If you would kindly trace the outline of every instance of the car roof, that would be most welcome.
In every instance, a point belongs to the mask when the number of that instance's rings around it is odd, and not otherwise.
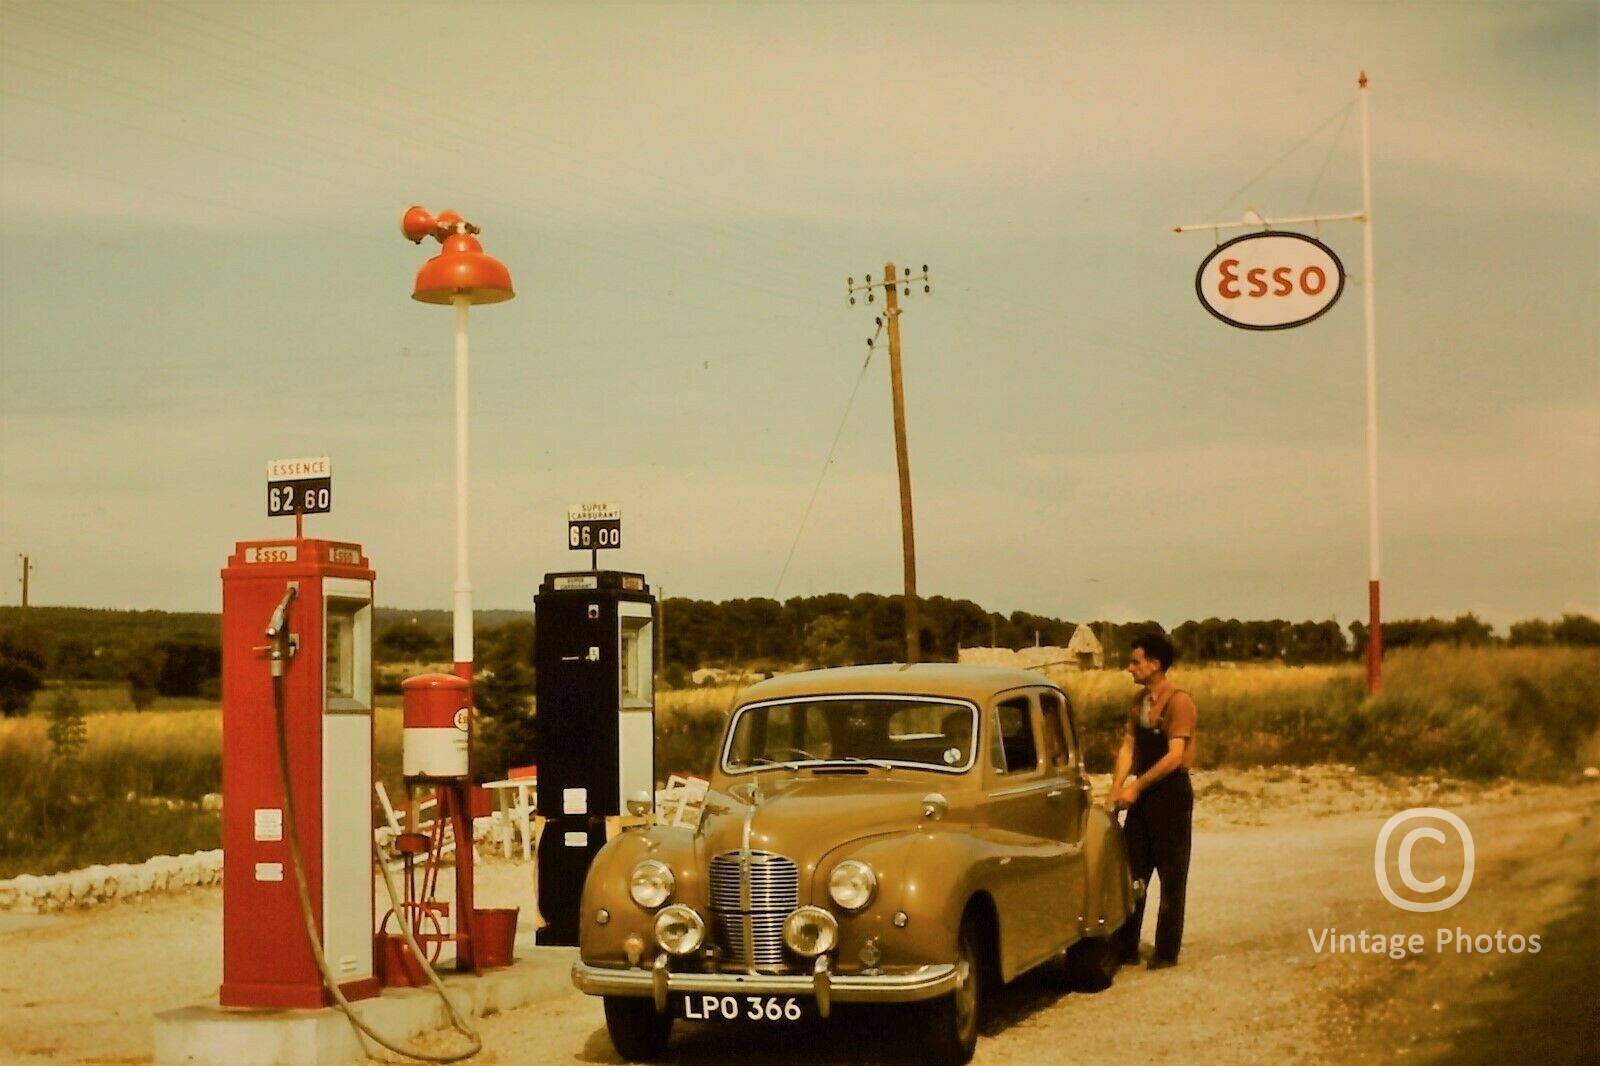
[[[1057,686],[1042,674],[1018,668],[984,664],[920,663],[915,665],[893,664],[858,666],[816,670],[777,676],[753,685],[741,694],[740,703],[799,697],[839,694],[944,696],[962,698],[981,703],[996,693],[1023,687]]]

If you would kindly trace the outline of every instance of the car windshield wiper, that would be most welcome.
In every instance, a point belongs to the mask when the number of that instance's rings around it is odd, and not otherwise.
[[[756,756],[738,765],[755,768],[759,770],[778,767],[796,770],[803,764],[799,761],[782,761],[770,759],[763,756]]]
[[[891,771],[895,764],[887,760],[867,758],[852,756],[839,756],[820,761],[827,763],[862,764]]]

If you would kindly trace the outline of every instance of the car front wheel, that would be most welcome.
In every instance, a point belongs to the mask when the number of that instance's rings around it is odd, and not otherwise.
[[[926,1036],[929,1061],[933,1066],[963,1066],[972,1059],[976,1047],[983,980],[980,926],[969,914],[963,920],[957,941],[956,959],[957,987],[952,993],[929,1004]]]
[[[606,996],[602,999],[608,1035],[620,1056],[627,1062],[641,1062],[658,1056],[666,1049],[674,1017],[670,1014],[657,1012],[650,998]]]

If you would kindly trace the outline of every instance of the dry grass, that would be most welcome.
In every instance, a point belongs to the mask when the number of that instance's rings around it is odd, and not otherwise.
[[[1404,773],[1435,772],[1480,779],[1509,775],[1533,778],[1559,777],[1600,754],[1600,649],[1436,648],[1399,650],[1385,658],[1385,692],[1374,700],[1366,696],[1360,666],[1177,668],[1172,679],[1194,695],[1200,708],[1201,763],[1208,768],[1333,763]],[[221,788],[221,712],[216,706],[158,707],[139,714],[118,705],[113,690],[86,690],[87,745],[75,760],[53,756],[44,713],[0,723],[0,878],[217,847],[220,842],[219,817],[200,808],[200,798]],[[659,691],[657,721],[657,776],[673,772],[706,773],[738,686]],[[1091,770],[1108,769],[1134,686],[1120,671],[1060,674],[1077,710],[1082,741]],[[374,718],[377,772],[395,798],[403,794],[400,770],[401,723],[398,697],[381,698]]]

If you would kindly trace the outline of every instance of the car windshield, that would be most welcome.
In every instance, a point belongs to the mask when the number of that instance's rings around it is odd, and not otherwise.
[[[876,697],[820,697],[749,705],[736,711],[723,756],[723,770],[737,774],[776,764],[865,763],[907,766],[959,772],[972,765],[977,711],[972,704],[954,700],[880,696]]]

